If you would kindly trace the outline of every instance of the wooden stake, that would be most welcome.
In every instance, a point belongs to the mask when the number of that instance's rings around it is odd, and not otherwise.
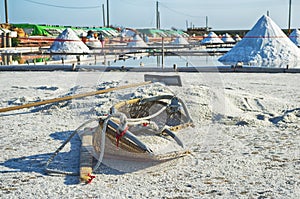
[[[93,130],[95,129],[86,130],[85,128],[85,133],[82,135],[80,155],[80,182],[84,182],[87,183],[90,179],[90,175],[92,174],[93,166],[93,158],[92,154],[93,148]]]

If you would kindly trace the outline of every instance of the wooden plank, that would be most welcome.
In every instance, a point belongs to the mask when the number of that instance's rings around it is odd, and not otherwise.
[[[90,150],[93,150],[93,142],[92,144],[93,138],[93,129],[88,128],[84,130],[84,134],[82,136],[80,155],[80,182],[84,182],[87,183],[90,179],[90,175],[92,174],[93,166],[93,157],[91,152],[93,152]]]
[[[125,85],[117,87],[114,87],[102,90],[95,91],[68,96],[57,98],[47,100],[36,102],[26,104],[22,105],[8,107],[4,108],[0,108],[0,113],[3,112],[4,112],[26,108],[43,105],[47,104],[52,103],[60,102],[69,100],[81,98],[95,95],[99,95],[101,94],[119,90],[124,89],[141,86],[146,85],[151,83],[150,80],[149,82],[133,83],[134,84]]]

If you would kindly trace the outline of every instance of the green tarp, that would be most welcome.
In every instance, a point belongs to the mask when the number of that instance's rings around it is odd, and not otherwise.
[[[65,26],[51,25],[29,24],[11,24],[15,27],[22,28],[28,35],[33,36],[58,36],[63,30],[67,28],[71,28],[76,32],[79,34],[83,32],[87,32],[91,30],[95,32],[101,32],[107,37],[113,37],[118,35],[118,31],[112,28],[102,27],[75,27]],[[182,36],[188,36],[187,34],[182,31],[178,30],[172,30],[152,29],[137,29],[137,31],[143,34],[145,34],[149,36],[160,37],[173,37],[181,35]]]
[[[28,24],[12,24],[13,27],[22,28],[28,35],[33,36],[54,36],[58,34],[64,30],[66,28],[62,26],[52,26],[46,25]]]
[[[145,34],[149,36],[158,37],[173,37],[181,35],[182,36],[187,36],[189,35],[183,32],[184,31],[176,30],[170,30],[154,29],[137,29],[137,31],[143,34]]]
[[[58,36],[63,30],[67,28],[71,28],[77,32],[86,32],[89,30],[91,30],[95,32],[104,32],[106,36],[115,36],[118,34],[116,30],[112,28],[92,27],[82,27],[82,28],[66,26],[59,26],[53,25],[55,26],[49,25],[29,24],[12,24],[13,27],[22,28],[28,35],[33,36]]]

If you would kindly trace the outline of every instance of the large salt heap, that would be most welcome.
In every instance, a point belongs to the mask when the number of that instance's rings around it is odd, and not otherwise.
[[[87,53],[89,52],[89,48],[85,45],[71,28],[67,28],[57,37],[51,46],[49,50],[50,52],[54,52],[65,53],[63,52],[70,53]],[[54,61],[55,60],[59,60],[63,59],[65,60],[76,59],[76,55],[56,55],[52,57]]]
[[[257,22],[254,26],[245,36],[241,41],[234,46],[231,50],[221,57],[218,60],[224,64],[235,65],[239,62],[242,62],[247,65],[251,65],[269,67],[282,67],[291,66],[293,67],[300,66],[300,51],[297,47],[273,21],[269,16],[263,15]]]
[[[299,48],[300,46],[300,31],[297,29],[295,29],[289,36],[289,37],[293,43],[295,43]]]

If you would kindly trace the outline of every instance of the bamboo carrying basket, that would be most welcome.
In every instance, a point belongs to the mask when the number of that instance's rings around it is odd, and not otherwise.
[[[183,129],[194,125],[183,102],[173,95],[162,95],[143,99],[139,98],[118,103],[111,108],[111,113],[121,113],[125,115],[127,119],[137,121],[142,120],[142,123],[134,125],[128,124],[128,129],[126,129],[123,136],[120,136],[120,120],[112,118],[105,124],[105,120],[100,119],[98,127],[92,128],[86,128],[82,138],[88,137],[89,145],[83,142],[83,146],[88,150],[90,155],[97,159],[100,156],[101,148],[104,149],[103,154],[104,154],[103,163],[108,166],[123,172],[131,172],[184,156],[190,152],[184,148],[183,144],[177,136],[178,131],[182,131]],[[155,151],[151,149],[151,142],[157,142],[159,145],[159,139],[163,139],[181,146],[179,148],[163,153],[159,151]],[[83,180],[87,174],[92,173],[93,163],[86,153],[82,158],[81,173],[81,177]],[[104,125],[107,125],[105,132],[105,147],[100,147],[102,143],[101,137]],[[149,126],[150,122],[156,125],[156,130]],[[144,118],[146,118],[149,123],[145,122]],[[85,164],[89,162],[90,165]]]

